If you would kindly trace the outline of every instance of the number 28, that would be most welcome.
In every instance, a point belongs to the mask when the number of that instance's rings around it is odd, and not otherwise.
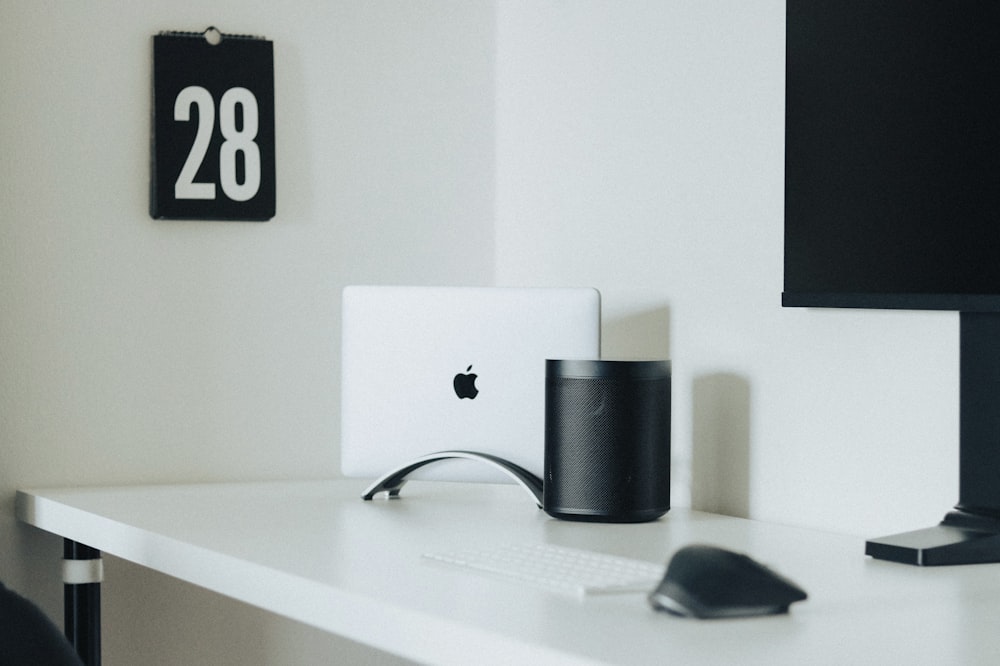
[[[219,179],[224,194],[231,200],[242,202],[252,199],[259,191],[261,176],[261,160],[259,147],[255,142],[258,130],[258,107],[256,97],[249,89],[234,86],[224,93],[219,103],[219,128],[224,139],[219,152]],[[194,182],[195,177],[209,148],[215,123],[215,106],[211,93],[201,86],[187,86],[177,95],[174,107],[174,120],[188,122],[192,105],[198,107],[198,124],[193,144],[174,186],[175,199],[215,200],[216,196],[216,184],[211,182]],[[244,175],[242,184],[237,179],[237,153],[243,153]],[[242,128],[236,126],[236,105],[242,107]]]

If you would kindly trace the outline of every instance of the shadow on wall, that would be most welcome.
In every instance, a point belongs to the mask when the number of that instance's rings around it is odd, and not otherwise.
[[[731,373],[718,373],[696,377],[693,383],[693,438],[691,480],[691,508],[747,518],[749,512],[750,472],[750,416],[751,394],[750,385],[746,378]]]
[[[666,306],[636,313],[631,315],[615,319],[605,319],[602,328],[601,352],[603,358],[613,360],[648,359],[670,359],[670,310]]]

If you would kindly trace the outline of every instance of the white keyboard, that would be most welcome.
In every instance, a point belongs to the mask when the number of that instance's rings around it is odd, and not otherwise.
[[[631,592],[648,593],[660,583],[665,571],[665,565],[550,544],[536,545],[513,544],[483,549],[424,554],[424,558],[457,566],[476,572],[493,575],[538,587],[577,595],[608,594]]]

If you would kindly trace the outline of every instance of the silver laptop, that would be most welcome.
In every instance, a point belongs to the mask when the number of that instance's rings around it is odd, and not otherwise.
[[[345,476],[374,478],[426,454],[444,450],[467,450],[499,456],[542,476],[544,444],[545,359],[596,359],[600,357],[600,292],[591,288],[420,287],[348,286],[343,291],[342,326],[342,410],[341,471]],[[409,478],[510,482],[509,478],[485,464],[456,458],[436,463],[413,473]]]

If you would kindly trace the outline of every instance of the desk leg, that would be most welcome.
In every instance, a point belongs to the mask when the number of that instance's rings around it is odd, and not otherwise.
[[[86,666],[100,666],[101,662],[100,591],[100,585],[103,578],[103,564],[100,551],[65,538],[63,568],[65,628],[65,634]]]

